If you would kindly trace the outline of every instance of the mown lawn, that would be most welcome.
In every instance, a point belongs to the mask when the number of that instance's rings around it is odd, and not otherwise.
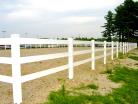
[[[115,82],[119,82],[122,83],[122,86],[119,88],[113,90],[112,93],[109,94],[104,96],[98,94],[88,95],[89,94],[76,93],[72,91],[66,90],[64,84],[62,87],[59,91],[53,92],[51,92],[48,98],[48,101],[42,104],[138,104],[138,69],[130,69],[126,67],[118,66],[116,67],[115,67],[113,72],[110,74],[109,75],[109,79]],[[96,86],[89,84],[91,85],[87,85],[87,87],[93,88],[95,91],[97,88]]]

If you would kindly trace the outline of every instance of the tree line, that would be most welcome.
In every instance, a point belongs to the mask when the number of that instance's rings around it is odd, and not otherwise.
[[[87,37],[75,37],[72,39],[82,41],[89,41],[93,40],[98,41],[104,41],[106,39],[102,37],[103,38],[99,38]],[[67,40],[67,38],[56,38],[59,40]]]
[[[113,39],[118,41],[121,42],[125,41],[130,42],[138,42],[138,1],[136,2],[135,2],[132,0],[125,0],[124,3],[123,3],[115,8],[115,12],[109,11],[108,12],[106,16],[105,17],[106,22],[103,27],[106,29],[102,32],[103,36],[106,40],[107,41],[112,41]]]

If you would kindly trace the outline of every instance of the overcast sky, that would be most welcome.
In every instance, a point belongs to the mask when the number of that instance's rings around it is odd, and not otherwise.
[[[100,37],[101,35],[101,31],[103,31],[103,29],[101,26],[105,23],[104,16],[107,14],[108,10],[112,10],[117,6],[123,2],[125,0],[0,0],[0,31],[2,35],[0,37],[3,37],[4,35],[8,36],[13,33],[17,33],[23,35],[21,36],[34,37],[72,37],[81,36],[96,37]],[[7,32],[2,32],[2,31],[6,31]]]

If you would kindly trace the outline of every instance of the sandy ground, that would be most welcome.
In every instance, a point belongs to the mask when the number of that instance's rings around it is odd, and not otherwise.
[[[94,83],[98,84],[100,92],[101,90],[103,94],[105,94],[113,89],[111,88],[116,88],[120,85],[118,85],[108,80],[105,75],[101,74],[105,69],[106,67],[107,66],[103,65],[103,59],[101,59],[96,61],[96,70],[91,70],[91,64],[90,62],[79,66],[75,67],[73,80],[69,80],[68,77],[68,70],[67,70],[50,75],[34,80],[27,82],[22,84],[23,100],[23,104],[38,104],[42,103],[46,101],[48,95],[51,91],[59,89],[61,86],[61,82],[58,80],[61,79],[65,79],[68,87],[69,88],[75,87],[83,83],[86,84],[90,83]],[[44,61],[32,63],[24,64],[22,66],[22,75],[26,75],[27,74],[36,72],[46,69],[54,67],[61,65],[67,64],[67,58],[60,58],[60,59]],[[26,56],[44,54],[49,54],[54,53],[63,52],[67,51],[67,48],[44,48],[42,49],[22,49],[21,52],[21,56]],[[7,84],[2,82],[0,82],[0,104],[13,104],[12,93],[12,88],[11,84]],[[0,75],[7,75],[11,76],[11,65],[8,65],[0,64]],[[74,60],[77,61],[85,59],[90,58],[91,55],[89,54],[83,54],[85,55],[81,55],[75,56]],[[4,56],[9,57],[10,55],[10,50],[5,51],[1,50],[0,52],[0,56]],[[86,50],[91,48],[89,47],[83,47],[79,48],[75,48],[74,50]],[[104,54],[103,53],[103,52],[97,52],[96,55]],[[109,55],[108,62],[112,62],[110,60],[110,56]]]

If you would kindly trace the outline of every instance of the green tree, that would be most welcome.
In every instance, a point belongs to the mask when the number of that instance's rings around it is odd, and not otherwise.
[[[135,17],[135,22],[134,20],[135,23],[133,27],[135,28],[133,28],[134,30],[134,36],[137,41],[138,41],[138,2],[135,2],[135,13],[134,11],[135,15],[134,13]]]
[[[107,41],[111,41],[112,39],[113,34],[114,36],[114,14],[110,11],[107,12],[109,13],[105,16],[106,24],[105,22],[104,26],[101,26],[105,28],[105,31],[101,32],[103,33],[103,37],[105,37]]]
[[[134,2],[133,0],[125,0],[124,3],[123,3],[120,5],[115,9],[115,13],[114,14],[109,11],[107,15],[106,14],[105,18],[107,22],[107,23],[104,24],[106,25],[102,27],[105,27],[105,31],[103,32],[103,36],[109,38],[109,42],[110,41],[110,37],[113,36],[119,39],[119,41],[125,41],[138,42],[138,24],[137,26],[138,22],[138,2]]]
[[[138,28],[137,27],[136,21],[137,21],[136,13],[138,12],[136,8],[137,7],[136,3],[132,0],[125,0],[124,3],[119,6],[114,10],[116,11],[115,18],[115,25],[116,33],[118,34],[116,34],[119,38],[120,41],[132,41],[135,36],[135,32]]]

